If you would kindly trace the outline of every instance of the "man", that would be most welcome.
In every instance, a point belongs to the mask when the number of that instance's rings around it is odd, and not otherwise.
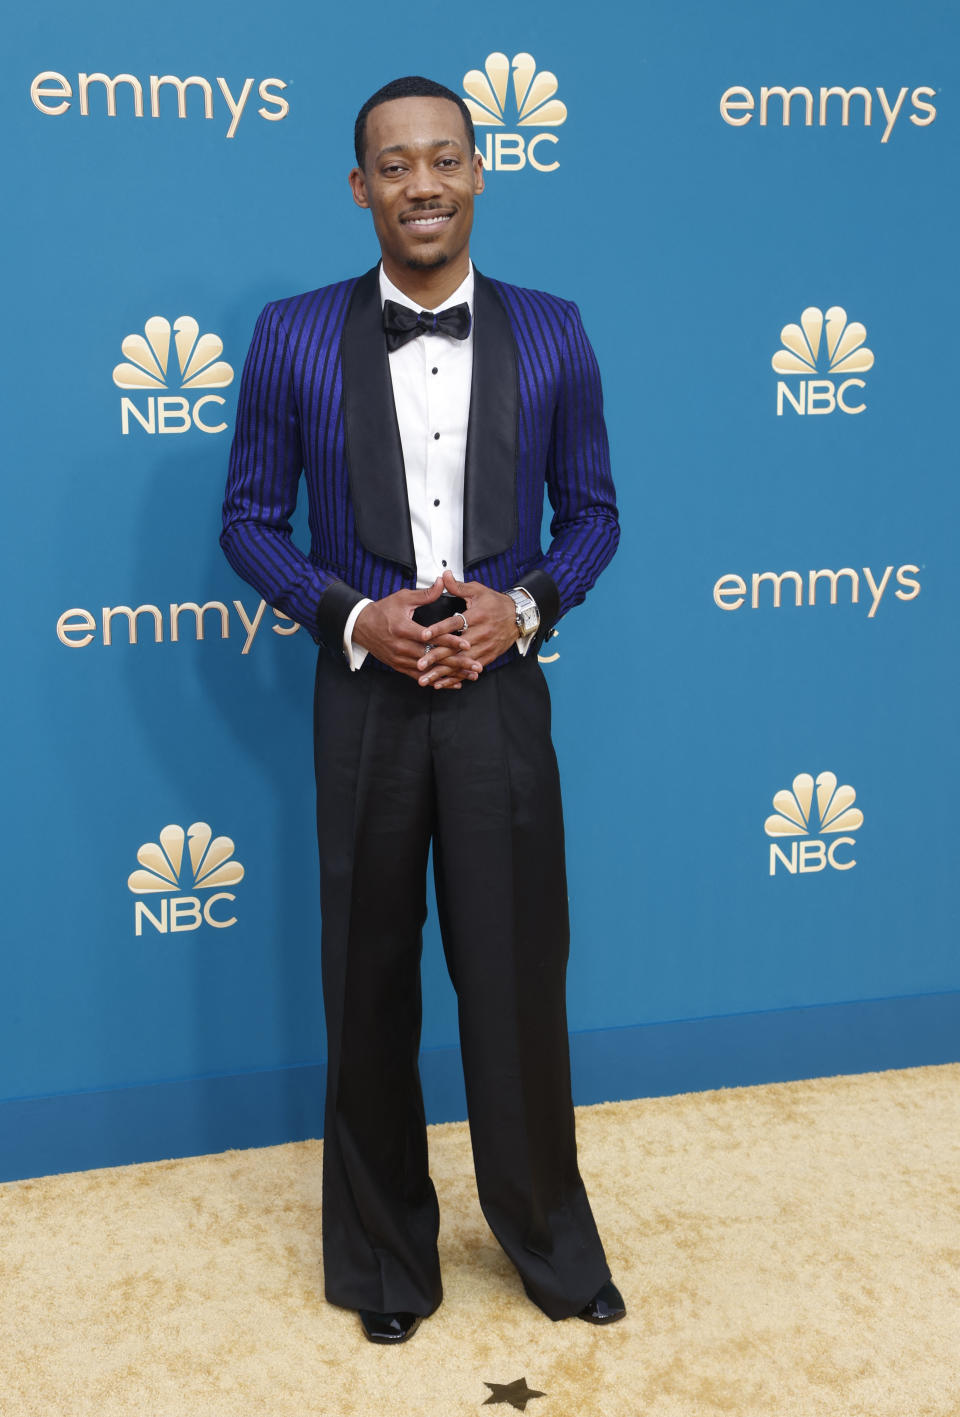
[[[321,882],[323,983],[329,1050],[324,1146],[323,1239],[326,1297],[357,1312],[372,1342],[402,1343],[441,1302],[437,1199],[430,1179],[418,1060],[421,1008],[419,971],[428,851],[432,841],[439,917],[448,966],[458,997],[461,1044],[479,1198],[490,1227],[520,1272],[527,1294],[550,1317],[609,1322],[623,1316],[577,1167],[565,1010],[568,927],[559,782],[549,729],[549,697],[536,652],[558,617],[580,601],[616,549],[618,530],[597,368],[574,305],[482,277],[468,256],[474,198],[485,186],[469,112],[457,94],[426,79],[410,78],[379,89],[357,116],[353,199],[371,212],[383,261],[366,275],[266,306],[258,322],[242,379],[221,540],[230,562],[268,601],[307,627],[320,645],[315,686],[315,749]],[[310,556],[292,545],[290,522],[302,470],[308,480]],[[554,511],[550,548],[541,552],[540,529],[545,485]]]

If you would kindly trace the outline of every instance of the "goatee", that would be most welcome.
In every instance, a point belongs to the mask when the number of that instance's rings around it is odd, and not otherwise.
[[[444,253],[438,253],[434,258],[421,258],[412,256],[407,258],[405,263],[409,269],[416,270],[426,270],[438,268],[442,266],[448,262],[448,255]]]

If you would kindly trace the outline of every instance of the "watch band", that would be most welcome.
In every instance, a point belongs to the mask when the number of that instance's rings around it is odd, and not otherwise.
[[[523,586],[511,588],[507,593],[513,600],[516,607],[516,622],[519,639],[527,639],[534,635],[539,628],[540,620],[539,608],[536,601]]]

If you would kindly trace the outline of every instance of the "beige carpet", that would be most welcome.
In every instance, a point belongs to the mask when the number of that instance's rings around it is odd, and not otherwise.
[[[354,1315],[325,1305],[319,1283],[320,1142],[38,1179],[0,1187],[0,1412],[6,1417],[437,1417],[524,1409],[485,1403],[493,1384],[525,1383],[542,1393],[524,1406],[538,1417],[960,1417],[960,1064],[606,1105],[577,1112],[581,1161],[613,1269],[629,1306],[628,1319],[605,1330],[573,1320],[554,1325],[530,1304],[482,1220],[476,1201],[465,1125],[431,1128],[432,1169],[441,1200],[445,1304],[404,1347],[388,1351],[366,1343]]]

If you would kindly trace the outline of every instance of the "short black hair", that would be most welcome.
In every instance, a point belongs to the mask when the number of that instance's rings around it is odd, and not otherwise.
[[[473,120],[464,99],[446,86],[421,76],[406,76],[392,80],[377,91],[362,106],[356,118],[354,136],[356,160],[359,167],[364,168],[367,117],[371,110],[384,103],[395,99],[411,97],[437,97],[449,100],[456,104],[462,114],[468,141],[468,155],[472,158],[475,148],[475,136]]]

